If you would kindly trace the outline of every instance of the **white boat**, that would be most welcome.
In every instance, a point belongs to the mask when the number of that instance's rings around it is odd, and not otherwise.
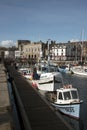
[[[32,80],[33,76],[33,70],[30,68],[20,68],[19,71],[22,75],[24,77],[27,79]]]
[[[43,65],[45,66],[40,65],[38,68],[38,66],[36,67],[37,71],[37,74],[41,75],[41,74],[45,73],[54,72],[58,72],[59,71],[57,66],[51,65],[47,66],[49,65]]]
[[[59,86],[60,87],[62,83],[62,80],[61,79],[62,79],[61,77],[63,76],[61,74],[60,72],[48,72],[48,73],[42,73],[40,77],[40,80],[37,80],[37,87],[39,90],[43,90],[43,91],[53,91],[56,90],[57,87]],[[56,75],[56,80],[57,82],[54,82],[54,79]],[[54,84],[56,84],[54,85]],[[55,87],[54,87],[55,86]]]
[[[71,68],[71,72],[77,75],[83,76],[87,76],[87,66],[76,66]]]
[[[68,116],[72,117],[76,119],[79,119],[80,117],[80,103],[81,105],[82,101],[80,101],[77,89],[72,87],[71,85],[67,85],[67,86],[62,87],[64,88],[57,89],[57,90],[52,92],[48,92],[45,94],[47,99],[49,100],[52,105],[57,109],[55,110],[58,110],[64,114]]]

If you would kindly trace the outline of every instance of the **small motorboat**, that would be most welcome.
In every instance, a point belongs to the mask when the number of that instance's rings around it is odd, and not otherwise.
[[[72,85],[67,85],[62,88],[57,89],[56,91],[46,92],[45,95],[46,97],[50,102],[56,109],[57,110],[58,110],[64,114],[74,118],[77,119],[81,118],[80,117],[80,104],[84,101],[80,101],[77,89],[72,87]]]

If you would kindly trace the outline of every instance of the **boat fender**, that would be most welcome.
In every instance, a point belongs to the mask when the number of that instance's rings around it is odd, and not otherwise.
[[[72,87],[71,83],[69,86],[68,84],[68,88],[72,88]]]
[[[32,83],[32,87],[36,88],[37,86],[37,84],[34,80]]]
[[[70,88],[72,88],[72,85],[65,85],[63,88],[65,89]]]

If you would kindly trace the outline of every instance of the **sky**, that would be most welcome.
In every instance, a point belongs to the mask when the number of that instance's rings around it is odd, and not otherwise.
[[[11,46],[16,44],[17,40],[29,40],[33,42],[41,41],[45,42],[49,39],[53,40],[59,43],[60,42],[67,42],[71,40],[87,40],[87,0],[13,0],[0,0],[0,46]],[[82,32],[84,32],[83,34],[82,36]]]

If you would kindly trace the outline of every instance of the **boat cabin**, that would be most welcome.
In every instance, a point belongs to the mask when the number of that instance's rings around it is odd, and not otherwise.
[[[73,101],[75,102],[75,101],[79,100],[79,98],[78,93],[76,88],[60,88],[62,89],[58,89],[57,92],[57,100],[56,101],[60,103],[63,102],[61,103],[65,102],[63,103],[67,102],[66,103]]]
[[[62,104],[65,103],[63,104],[67,103],[80,101],[79,100],[78,92],[76,88],[61,88],[59,89],[55,90],[57,91],[49,92],[47,99],[48,97],[48,101],[49,100],[53,102]]]

